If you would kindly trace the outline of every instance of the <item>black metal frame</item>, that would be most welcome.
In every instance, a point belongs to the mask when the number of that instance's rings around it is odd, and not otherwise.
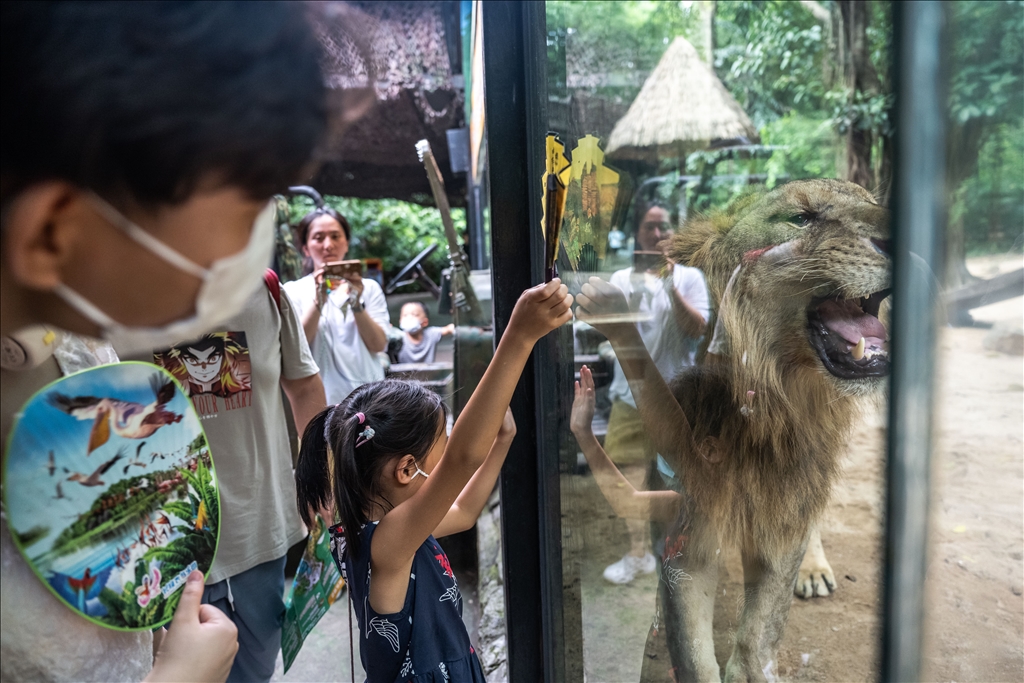
[[[882,609],[882,681],[920,681],[922,631],[927,543],[934,376],[938,302],[934,273],[941,273],[946,213],[945,144],[946,105],[943,65],[943,2],[894,2],[894,75],[896,140],[892,202],[893,267],[892,368],[889,405],[884,593]]]
[[[511,406],[519,430],[501,477],[502,523],[509,675],[510,681],[563,681],[565,658],[562,652],[562,591],[560,503],[557,432],[543,416],[558,405],[550,370],[555,364],[559,333],[553,333],[537,345],[513,397]],[[491,269],[496,342],[502,336],[520,292],[542,280],[543,242],[539,233],[541,210],[538,191],[543,164],[543,138],[546,131],[545,44],[544,2],[482,2],[489,186],[491,201],[492,248]]]
[[[941,68],[943,12],[940,2],[894,2],[896,122],[893,204],[894,297],[891,394],[889,424],[884,598],[882,608],[882,680],[919,681],[927,533],[935,337],[937,331],[934,274],[940,272],[945,223],[945,103]],[[567,616],[563,590],[558,444],[558,378],[557,348],[566,341],[555,332],[538,345],[517,388],[512,405],[519,433],[501,478],[503,540],[509,673],[511,682],[582,680],[581,666],[566,660],[566,635],[578,636],[578,615]],[[496,340],[504,330],[520,292],[541,280],[543,247],[540,231],[540,180],[546,119],[546,32],[543,2],[502,1],[483,3],[487,131],[492,232],[492,280]]]

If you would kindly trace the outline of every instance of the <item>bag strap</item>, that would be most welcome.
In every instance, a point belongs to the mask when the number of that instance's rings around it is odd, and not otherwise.
[[[267,288],[275,302],[279,310],[281,304],[280,281],[275,271],[271,268],[267,268],[264,273],[264,281]]]

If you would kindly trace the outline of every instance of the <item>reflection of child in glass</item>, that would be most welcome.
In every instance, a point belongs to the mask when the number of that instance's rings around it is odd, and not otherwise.
[[[638,491],[622,474],[599,443],[592,429],[592,422],[595,410],[595,389],[591,371],[586,365],[580,369],[580,379],[575,385],[575,396],[571,411],[570,428],[576,438],[600,489],[618,517],[625,519],[670,521],[675,518],[683,497],[675,491]]]
[[[595,388],[590,368],[583,366],[575,386],[575,396],[571,411],[570,428],[577,440],[599,487],[617,515],[622,518],[668,522],[675,521],[684,496],[675,491],[639,491],[624,477],[597,440],[591,426],[595,410]],[[658,470],[666,484],[672,488],[682,490],[677,472],[681,459],[712,467],[721,462],[724,455],[720,437],[726,415],[738,412],[721,379],[721,371],[713,367],[701,366],[686,369],[670,383],[669,387],[692,430],[696,459],[685,453],[666,453],[666,461],[659,456]],[[670,419],[674,416],[668,413],[655,419]],[[645,430],[658,426],[645,424]]]
[[[398,363],[430,363],[434,362],[437,345],[441,338],[454,333],[454,325],[450,324],[443,327],[430,327],[425,305],[417,300],[403,305],[400,315],[400,327],[403,333],[403,344],[398,354]]]

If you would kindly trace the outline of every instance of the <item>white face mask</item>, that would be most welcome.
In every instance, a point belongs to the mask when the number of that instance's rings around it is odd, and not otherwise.
[[[400,320],[400,327],[404,333],[414,333],[422,329],[423,326],[418,318],[411,317],[407,317]]]
[[[417,475],[422,475],[425,479],[429,478],[429,474],[426,473],[419,468],[418,465],[415,465],[416,471],[410,479],[410,483]]]
[[[260,276],[270,263],[274,245],[273,231],[276,208],[273,200],[257,215],[248,244],[238,253],[215,261],[209,268],[203,268],[132,222],[98,196],[92,195],[92,200],[104,217],[134,241],[175,267],[201,279],[202,283],[196,299],[194,315],[159,327],[133,327],[118,323],[92,303],[62,283],[54,288],[53,292],[79,313],[101,328],[102,337],[111,343],[119,353],[126,356],[167,347],[181,341],[195,338],[209,331],[241,310],[245,303],[261,284]]]

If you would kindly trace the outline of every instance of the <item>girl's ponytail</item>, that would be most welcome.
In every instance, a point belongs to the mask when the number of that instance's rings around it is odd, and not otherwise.
[[[316,513],[331,502],[331,468],[328,444],[325,438],[325,425],[334,406],[328,406],[314,417],[307,425],[302,438],[295,476],[298,511],[307,528],[313,528]],[[329,525],[334,522],[330,518],[324,521]]]
[[[360,430],[358,417],[352,416],[343,418],[339,415],[333,419],[333,424],[328,424],[328,436],[336,448],[334,454],[334,481],[333,485],[335,506],[346,540],[348,551],[354,554],[359,554],[361,542],[361,530],[367,521],[367,511],[373,502],[375,493],[379,493],[373,485],[378,474],[376,467],[371,467],[369,472],[360,473],[355,453],[356,432]]]

